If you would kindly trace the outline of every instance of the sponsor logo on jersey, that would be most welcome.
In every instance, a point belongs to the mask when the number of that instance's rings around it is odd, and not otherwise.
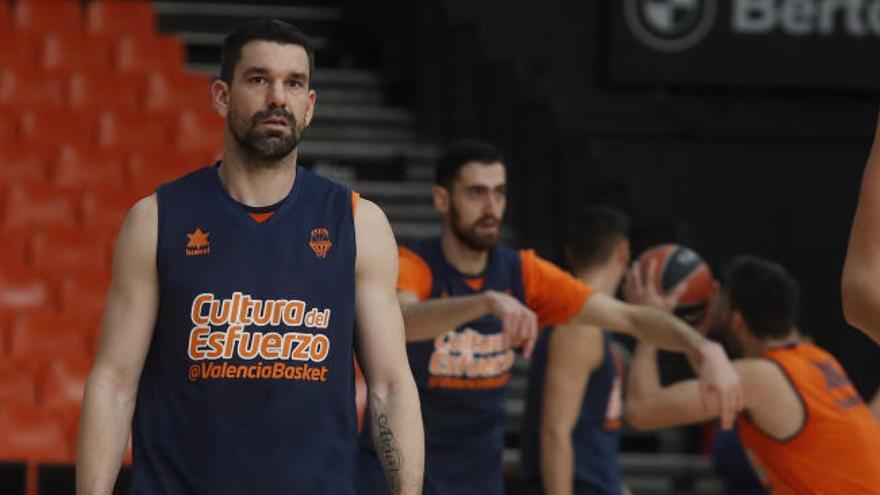
[[[187,234],[188,242],[185,249],[185,254],[188,256],[196,256],[205,255],[210,253],[210,247],[209,234],[208,232],[204,232],[198,227],[193,233]]]
[[[210,378],[241,379],[279,379],[317,381],[326,381],[328,371],[325,366],[313,366],[326,360],[331,350],[330,338],[319,331],[329,328],[332,313],[330,309],[309,308],[305,301],[293,299],[256,299],[247,294],[236,292],[228,299],[219,299],[212,293],[201,293],[193,299],[190,316],[193,327],[190,332],[187,352],[190,359],[201,364],[190,366],[189,377],[191,381]],[[298,327],[312,331],[295,331]],[[289,331],[281,331],[285,326]]]
[[[469,389],[479,389],[498,388],[505,385],[508,381],[515,357],[514,350],[505,347],[503,334],[482,334],[470,328],[465,328],[462,332],[450,331],[436,337],[434,344],[434,350],[429,362],[429,370],[430,376],[428,386],[434,388]]]

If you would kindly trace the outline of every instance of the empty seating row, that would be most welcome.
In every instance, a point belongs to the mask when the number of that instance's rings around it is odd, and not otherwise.
[[[0,185],[5,186],[6,194],[15,186],[33,186],[40,199],[51,199],[51,193],[56,192],[60,195],[93,189],[118,190],[122,198],[128,190],[128,196],[134,198],[141,197],[169,179],[213,162],[218,152],[216,148],[208,148],[191,152],[168,150],[158,146],[151,150],[102,149],[91,146],[54,145],[47,143],[44,148],[35,148],[13,144],[0,148]],[[4,188],[0,187],[0,194],[4,193]]]
[[[206,111],[211,110],[210,78],[205,75],[183,72],[179,68],[153,72],[147,75],[123,74],[98,70],[94,71],[76,70],[71,72],[38,70],[28,66],[0,68],[0,106],[8,110],[35,108],[65,109],[89,113],[102,109],[143,110],[153,112],[184,108],[190,108]]]
[[[36,273],[32,270],[15,269],[6,267],[0,273],[0,327],[9,327],[16,318],[37,313],[55,314],[71,318],[78,323],[87,322],[92,329],[100,320],[110,282],[110,270],[92,271],[83,271],[78,273],[54,274],[47,276]]]
[[[14,31],[24,33],[63,32],[83,32],[97,34],[148,34],[156,32],[156,21],[151,2],[144,0],[92,0],[82,7],[79,0],[17,0],[14,4],[4,0],[0,0],[0,32]]]
[[[113,70],[125,73],[144,73],[157,70],[180,69],[185,61],[185,50],[181,41],[176,37],[158,35],[142,36],[125,35],[120,37],[108,35],[88,35],[53,33],[42,35],[27,35],[11,33],[0,33],[0,43],[4,48],[0,55],[0,66],[9,67],[36,67],[48,70]]]
[[[6,146],[16,143],[23,144],[34,150],[53,149],[62,144],[68,144],[83,148],[93,147],[108,150],[124,151],[139,150],[143,151],[173,149],[183,152],[192,151],[210,151],[219,152],[222,148],[224,122],[213,110],[201,111],[195,110],[171,111],[147,115],[135,110],[103,110],[92,113],[83,112],[69,113],[52,109],[31,109],[0,114],[0,142]]]

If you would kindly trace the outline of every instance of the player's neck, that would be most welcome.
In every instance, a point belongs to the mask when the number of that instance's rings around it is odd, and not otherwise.
[[[765,352],[789,346],[798,343],[802,338],[797,329],[792,329],[787,336],[780,338],[770,338],[755,341],[752,352],[755,355],[759,355]]]
[[[446,231],[441,238],[441,243],[444,257],[448,263],[460,273],[474,275],[482,274],[487,266],[489,254],[489,250],[475,250],[465,245],[458,240],[453,233]]]
[[[582,270],[576,273],[577,278],[585,283],[597,291],[604,294],[613,296],[616,292],[620,282],[620,271],[608,266],[594,268]]]
[[[280,161],[271,165],[257,164],[250,161],[237,149],[225,147],[223,160],[219,170],[220,179],[230,196],[238,202],[248,206],[260,207],[275,204],[287,197],[296,179],[296,150]]]

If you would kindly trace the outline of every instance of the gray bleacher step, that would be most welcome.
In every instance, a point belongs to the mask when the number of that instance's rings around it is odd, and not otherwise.
[[[657,475],[667,474],[672,466],[679,473],[689,473],[697,475],[712,475],[711,459],[707,457],[698,455],[678,454],[667,453],[661,454],[629,453],[621,456],[621,466],[624,474]]]
[[[403,163],[411,161],[431,161],[436,159],[437,152],[434,146],[406,142],[384,143],[363,141],[359,142],[341,141],[324,141],[312,139],[303,141],[299,147],[299,157],[305,161],[321,159],[322,160],[334,160],[346,162],[391,162],[404,159]]]
[[[332,86],[349,87],[353,86],[360,87],[381,87],[386,83],[379,74],[373,71],[357,69],[349,69],[317,67],[311,81],[317,87],[328,87]]]
[[[409,110],[403,108],[372,105],[333,104],[318,105],[315,112],[314,123],[367,123],[371,125],[399,126],[410,128],[415,124],[415,118]]]
[[[268,17],[304,21],[319,21],[330,22],[342,20],[343,10],[338,7],[281,5],[262,5],[255,3],[240,4],[230,3],[187,2],[173,1],[153,1],[153,8],[157,15],[186,15],[206,17]]]
[[[417,133],[413,129],[392,127],[376,127],[364,125],[355,125],[337,124],[333,125],[323,124],[312,124],[305,132],[304,142],[312,139],[323,140],[390,142],[415,141]]]
[[[435,236],[440,234],[442,230],[442,225],[438,223],[408,222],[393,222],[392,229],[398,241],[403,240],[407,241],[420,239]]]
[[[382,198],[377,198],[377,204],[380,204],[385,214],[391,222],[404,221],[415,221],[428,223],[429,222],[440,224],[441,220],[439,213],[434,208],[432,204],[392,204],[394,203],[383,204]]]
[[[380,89],[376,88],[355,86],[347,87],[336,87],[332,86],[324,88],[315,86],[318,105],[327,103],[340,104],[365,105],[382,105],[386,99]]]
[[[402,182],[380,181],[356,181],[350,185],[366,198],[380,198],[393,201],[403,201],[407,202],[412,201],[431,201],[433,184],[429,182]]]

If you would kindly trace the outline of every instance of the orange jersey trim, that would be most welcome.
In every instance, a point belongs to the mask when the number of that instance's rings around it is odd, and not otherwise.
[[[352,205],[352,209],[353,217],[356,212],[360,197],[359,193],[352,191],[352,199],[351,197]]]
[[[554,264],[541,258],[532,250],[521,250],[520,254],[522,266],[522,273],[526,305],[538,314],[540,326],[561,324],[566,322],[579,313],[585,302],[595,290],[577,279]]]
[[[463,279],[466,285],[475,291],[481,291],[484,285],[485,281],[485,277],[477,277],[467,278]]]
[[[421,300],[427,300],[430,294],[433,282],[433,278],[431,270],[428,264],[419,256],[411,250],[405,247],[399,247],[399,273],[397,285],[397,290],[410,292],[414,294]]]
[[[252,219],[258,223],[262,223],[266,221],[274,215],[274,210],[269,212],[261,213],[249,213]]]

